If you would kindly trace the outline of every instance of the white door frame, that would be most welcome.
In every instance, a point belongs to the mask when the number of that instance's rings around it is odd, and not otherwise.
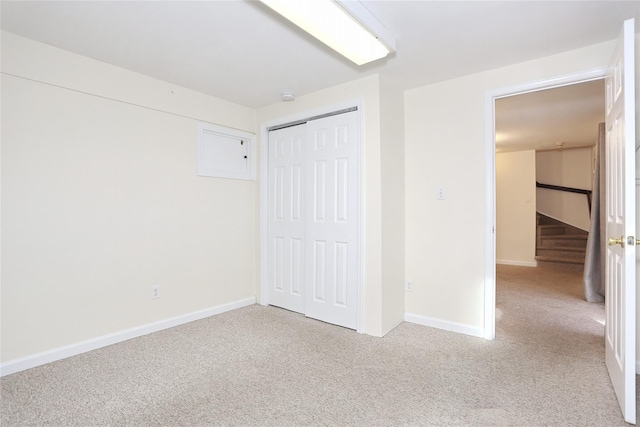
[[[496,153],[495,140],[495,100],[501,98],[547,89],[555,88],[605,78],[606,66],[554,78],[526,83],[485,91],[485,166],[486,170],[485,181],[486,198],[485,215],[485,283],[484,288],[485,300],[484,339],[495,340],[496,286],[496,238],[495,234],[496,220],[496,182],[495,177],[496,173],[495,160]]]
[[[358,257],[357,276],[357,325],[356,330],[359,334],[364,332],[364,321],[365,311],[364,307],[365,247],[365,199],[364,194],[365,184],[364,139],[364,103],[362,99],[355,99],[300,112],[260,123],[260,245],[260,293],[257,302],[262,305],[268,305],[267,255],[268,247],[267,229],[268,225],[268,148],[269,128],[299,121],[303,121],[310,118],[339,111],[353,107],[357,107],[357,121],[358,137],[357,146],[360,175],[357,185],[357,191],[360,199],[358,216],[359,220],[357,246]]]

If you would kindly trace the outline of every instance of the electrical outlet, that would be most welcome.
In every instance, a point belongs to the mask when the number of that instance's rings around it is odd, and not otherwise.
[[[440,200],[445,200],[445,192],[444,188],[438,188],[437,193],[437,199]]]
[[[160,296],[160,291],[159,286],[155,285],[156,286],[152,286],[152,299],[158,299]]]
[[[409,281],[406,282],[406,286],[405,288],[407,292],[412,292],[413,288],[412,287],[412,283]]]

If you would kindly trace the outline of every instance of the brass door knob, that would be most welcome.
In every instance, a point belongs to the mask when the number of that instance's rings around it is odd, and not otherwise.
[[[618,244],[622,247],[624,247],[625,241],[624,236],[623,236],[619,238],[608,237],[608,245],[611,246],[618,245]]]

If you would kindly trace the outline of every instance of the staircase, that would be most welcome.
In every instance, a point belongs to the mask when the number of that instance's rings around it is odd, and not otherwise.
[[[537,212],[537,226],[536,255],[535,259],[540,263],[552,263],[556,265],[574,265],[582,268],[584,264],[588,233],[585,231],[541,214]]]

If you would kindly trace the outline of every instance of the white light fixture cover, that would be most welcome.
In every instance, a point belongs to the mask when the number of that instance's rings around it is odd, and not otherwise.
[[[395,40],[385,27],[360,3],[355,0],[340,1],[328,0],[259,0],[275,11],[358,65],[364,64],[384,57],[389,53],[395,51]]]

